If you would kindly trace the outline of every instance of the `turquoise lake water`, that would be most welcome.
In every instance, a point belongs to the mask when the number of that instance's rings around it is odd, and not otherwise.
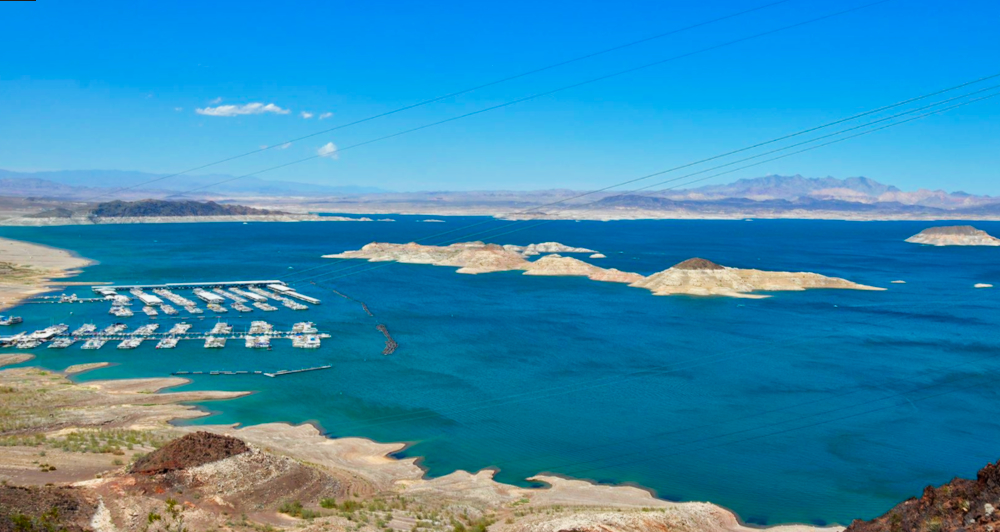
[[[332,370],[269,379],[257,376],[206,376],[195,378],[188,389],[252,390],[250,397],[202,405],[214,414],[197,423],[314,422],[330,435],[412,442],[402,455],[419,457],[431,476],[496,466],[499,480],[526,485],[525,478],[543,471],[613,483],[631,481],[672,500],[706,500],[734,509],[747,523],[842,523],[875,516],[930,484],[970,475],[1000,456],[1000,392],[994,384],[1000,367],[1000,298],[995,290],[973,289],[975,282],[1000,284],[1000,248],[934,248],[902,242],[930,224],[922,222],[738,221],[653,221],[532,223],[451,217],[444,223],[418,223],[423,217],[394,216],[396,223],[183,224],[0,228],[0,235],[70,249],[99,262],[72,280],[140,283],[306,277],[329,270],[331,278],[294,286],[324,303],[307,311],[225,315],[238,328],[262,318],[284,327],[307,319],[334,336],[317,351],[292,349],[289,341],[276,341],[273,351],[251,351],[235,340],[222,350],[204,350],[199,342],[184,342],[174,351],[155,350],[151,341],[134,351],[116,350],[111,342],[100,351],[35,349],[35,364],[58,370],[74,363],[108,361],[116,365],[79,376],[79,380],[166,375],[175,370],[271,370],[333,364]],[[522,276],[515,272],[468,276],[445,267],[334,261],[318,257],[377,241],[406,242],[473,224],[474,228],[423,241],[435,244],[483,230],[476,238],[509,245],[553,241],[600,250],[607,259],[586,259],[602,266],[649,274],[696,255],[733,267],[817,272],[890,289],[884,292],[822,290],[778,293],[766,300],[652,296],[647,290],[583,279]],[[106,304],[24,305],[14,310],[26,323],[0,332],[39,329],[51,323],[110,325]],[[382,357],[383,337],[359,305],[330,293],[331,287],[365,302],[401,345],[396,354]],[[196,331],[210,329],[214,316],[190,320]],[[136,305],[137,316],[125,319],[132,329],[148,321]],[[998,236],[1000,223],[975,222],[976,226]],[[296,276],[292,273],[328,263],[327,268]],[[68,291],[90,296],[87,286]],[[174,321],[160,317],[161,330]]]

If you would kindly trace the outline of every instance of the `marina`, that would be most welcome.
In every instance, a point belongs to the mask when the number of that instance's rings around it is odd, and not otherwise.
[[[252,321],[248,330],[244,332],[234,332],[234,326],[219,320],[208,332],[191,332],[192,325],[185,322],[178,323],[165,332],[159,332],[160,323],[147,323],[130,332],[125,323],[115,323],[99,330],[95,324],[86,324],[69,333],[69,326],[62,324],[54,325],[31,333],[25,332],[0,340],[0,347],[14,347],[20,349],[33,349],[47,342],[49,348],[63,349],[82,341],[81,349],[100,349],[107,341],[119,341],[118,349],[136,349],[145,340],[157,340],[157,349],[168,349],[176,347],[181,341],[190,340],[204,341],[204,348],[224,348],[228,340],[243,340],[246,347],[253,349],[271,349],[273,339],[291,339],[293,348],[314,349],[320,347],[323,339],[332,337],[329,333],[319,332],[312,322],[300,322],[293,325],[292,330],[277,330],[270,322]]]

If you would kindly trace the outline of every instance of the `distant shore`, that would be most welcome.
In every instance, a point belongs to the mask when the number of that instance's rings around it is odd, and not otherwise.
[[[314,214],[273,214],[269,215],[230,215],[208,216],[158,216],[140,217],[98,218],[81,216],[44,218],[23,216],[0,219],[0,226],[48,226],[93,225],[161,223],[201,223],[224,222],[296,222],[311,221],[334,222],[370,222],[374,220],[364,217],[357,218],[338,216],[322,216]]]
[[[0,312],[18,304],[27,298],[54,289],[53,280],[78,275],[79,269],[95,263],[88,259],[77,256],[66,250],[0,237]]]

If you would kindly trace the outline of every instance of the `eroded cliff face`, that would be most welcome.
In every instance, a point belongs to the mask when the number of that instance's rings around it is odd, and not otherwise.
[[[927,486],[920,498],[912,498],[901,503],[885,514],[870,521],[855,521],[848,527],[847,532],[876,532],[939,531],[993,532],[1000,529],[1000,462],[989,464],[979,471],[975,480],[957,478],[940,487]]]
[[[1000,246],[1000,239],[994,237],[983,231],[971,226],[949,226],[928,228],[907,239],[906,242],[937,246]]]

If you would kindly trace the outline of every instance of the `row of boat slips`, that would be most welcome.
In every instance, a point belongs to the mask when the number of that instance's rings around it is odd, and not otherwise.
[[[95,324],[85,324],[67,335],[69,328],[66,324],[55,325],[32,333],[23,332],[0,342],[0,347],[14,347],[22,349],[32,349],[48,341],[48,348],[62,349],[72,346],[81,338],[86,338],[82,349],[99,349],[111,340],[119,340],[118,349],[134,349],[147,340],[160,338],[156,348],[167,349],[176,347],[180,340],[196,340],[205,339],[205,348],[220,348],[225,346],[227,339],[245,339],[246,347],[257,349],[270,349],[272,337],[292,339],[293,348],[317,348],[321,346],[321,339],[331,337],[326,333],[319,333],[313,322],[301,322],[294,324],[291,332],[276,331],[272,325],[264,321],[253,321],[247,334],[233,333],[233,327],[224,322],[217,322],[206,335],[190,334],[191,325],[183,322],[176,324],[166,333],[157,334],[160,325],[155,323],[146,324],[127,334],[128,325],[117,322],[98,332]]]
[[[293,348],[314,349],[321,347],[321,335],[296,335],[291,337]],[[271,349],[271,337],[264,335],[257,336],[247,335],[245,339],[245,347],[253,349]],[[117,345],[117,349],[134,349],[138,347],[145,341],[151,339],[146,337],[130,337],[123,340]],[[209,336],[205,339],[204,348],[222,348],[226,346],[227,338],[223,336]],[[83,344],[82,349],[95,350],[102,348],[109,340],[103,337],[95,337],[89,339]],[[177,337],[162,337],[156,345],[156,349],[171,349],[176,347],[181,339]],[[61,337],[50,343],[49,348],[66,348],[77,342],[78,338],[68,337]]]
[[[320,304],[320,300],[297,292],[280,280],[261,280],[259,281],[231,281],[187,283],[170,283],[159,285],[96,286],[92,287],[94,291],[106,297],[114,297],[121,291],[129,291],[147,305],[156,306],[162,303],[159,297],[144,293],[144,290],[151,290],[159,296],[170,298],[167,294],[172,290],[185,289],[192,289],[198,297],[207,302],[220,303],[217,298],[228,298],[238,302],[246,302],[241,297],[260,302],[264,301],[245,294],[248,290],[264,297],[269,297],[273,293],[286,297],[297,299],[313,304]],[[270,292],[262,292],[262,287],[266,287]],[[205,293],[213,293],[205,298]]]

